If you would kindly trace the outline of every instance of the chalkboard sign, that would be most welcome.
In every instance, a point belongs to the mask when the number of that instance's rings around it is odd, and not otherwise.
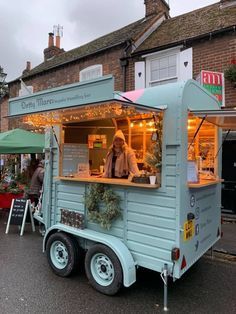
[[[27,212],[30,217],[32,226],[32,230],[35,231],[35,228],[32,213],[31,208],[31,204],[30,200],[24,199],[13,199],[12,202],[7,224],[6,233],[8,233],[10,224],[11,225],[16,225],[21,226],[21,230],[20,235],[23,235],[25,224],[27,214]]]
[[[27,200],[25,199],[14,199],[14,201],[11,215],[10,224],[15,225],[22,225],[23,219],[25,212]]]
[[[83,144],[65,143],[62,148],[62,176],[88,176],[89,174],[89,153],[88,146],[87,144]]]

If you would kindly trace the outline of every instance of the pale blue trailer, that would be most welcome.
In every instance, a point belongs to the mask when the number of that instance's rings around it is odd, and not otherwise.
[[[140,266],[163,274],[165,286],[167,286],[167,277],[179,278],[208,250],[213,246],[220,237],[221,231],[221,184],[219,179],[200,185],[188,184],[187,176],[188,162],[188,142],[187,123],[189,112],[197,112],[202,115],[205,111],[212,112],[219,111],[218,100],[194,81],[189,81],[158,86],[139,91],[116,95],[116,99],[126,102],[127,107],[138,104],[139,108],[156,111],[164,111],[163,118],[163,137],[161,187],[152,189],[141,186],[123,185],[112,182],[111,187],[121,198],[122,218],[115,221],[109,231],[103,228],[98,224],[88,220],[84,199],[90,181],[86,182],[60,177],[59,165],[61,128],[60,123],[46,132],[45,149],[46,159],[42,210],[39,214],[35,213],[35,218],[45,225],[45,234],[43,242],[44,250],[48,250],[48,254],[51,266],[56,273],[63,276],[69,275],[77,265],[78,246],[86,251],[89,258],[84,260],[90,265],[85,265],[90,282],[99,291],[106,294],[113,294],[117,292],[122,284],[127,288],[136,281],[136,269]],[[78,212],[85,216],[85,229],[80,229],[61,224],[61,212],[63,208]],[[22,98],[10,100],[10,116],[21,114],[20,110],[14,109]],[[215,166],[216,173],[220,176],[221,170],[221,154],[219,152]],[[84,100],[81,105],[86,106],[101,100],[101,96],[92,100]],[[186,225],[188,221],[192,222],[191,237],[186,236]],[[221,130],[217,128],[217,140],[215,144],[217,151],[221,140]],[[76,84],[80,88],[95,88],[89,83]],[[58,88],[49,91],[52,95],[62,91]],[[30,113],[36,113],[40,111],[32,107]],[[167,300],[165,295],[165,310],[167,307]],[[37,94],[28,97],[38,98]],[[107,101],[111,101],[111,97],[107,96]],[[40,98],[45,95],[41,91]],[[108,79],[103,77],[100,82]]]

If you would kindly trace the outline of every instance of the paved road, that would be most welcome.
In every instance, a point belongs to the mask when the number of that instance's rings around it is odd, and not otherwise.
[[[113,313],[162,313],[163,299],[163,285],[158,273],[139,269],[137,282],[129,288],[124,289],[116,297],[107,297],[97,292],[89,285],[83,272],[71,278],[64,279],[53,274],[49,268],[45,256],[42,252],[42,237],[37,233],[33,234],[28,225],[24,236],[20,237],[16,226],[11,226],[9,234],[5,236],[5,226],[3,220],[0,220],[0,314],[31,313],[50,313],[54,314],[69,313]],[[179,280],[169,286],[169,313],[221,313],[236,313],[236,262],[232,263],[209,259],[205,257],[196,264]]]

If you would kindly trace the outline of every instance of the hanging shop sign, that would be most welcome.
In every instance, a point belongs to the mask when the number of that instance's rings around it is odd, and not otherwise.
[[[225,106],[225,102],[224,83],[224,74],[220,72],[215,72],[202,70],[197,80],[200,81],[200,84],[209,91],[216,97],[220,104],[220,107]]]
[[[83,105],[89,103],[98,102],[114,98],[114,78],[110,75],[98,79],[74,84],[70,84],[57,88],[46,90],[26,96],[9,99],[9,116],[21,115],[57,109]]]

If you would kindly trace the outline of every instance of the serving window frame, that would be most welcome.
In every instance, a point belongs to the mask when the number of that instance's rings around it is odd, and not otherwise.
[[[164,110],[166,107],[157,108],[131,102],[132,101],[126,101],[113,99],[111,100],[88,104],[80,106],[76,106],[54,110],[29,114],[23,117],[23,122],[28,123],[37,127],[58,125],[60,129],[58,142],[59,146],[58,152],[59,156],[58,161],[59,176],[55,178],[68,181],[75,181],[88,183],[92,183],[94,182],[137,187],[156,188],[160,186],[159,184],[152,185],[150,184],[134,183],[124,179],[120,179],[93,177],[83,178],[71,176],[62,176],[62,146],[64,142],[63,126],[74,125],[79,122],[85,122],[108,119],[114,119],[124,117],[132,117],[138,114],[142,114],[147,113],[153,116],[160,113],[164,114]],[[106,113],[102,112],[101,107],[103,106],[108,109]],[[90,119],[86,118],[90,113],[91,115]],[[95,109],[99,110],[97,115]],[[81,119],[78,118],[79,113]]]
[[[214,161],[215,179],[205,179],[200,177],[198,182],[195,183],[189,182],[188,183],[189,188],[200,188],[206,186],[223,182],[218,171],[219,169],[219,154],[223,143],[219,143],[219,129],[226,130],[228,131],[228,134],[232,130],[236,130],[236,109],[223,109],[225,110],[219,109],[221,110],[190,110],[188,116],[190,116],[200,120],[202,124],[205,122],[212,125],[215,129],[214,140]],[[201,126],[198,128],[201,129]],[[189,146],[188,149],[189,151]]]

